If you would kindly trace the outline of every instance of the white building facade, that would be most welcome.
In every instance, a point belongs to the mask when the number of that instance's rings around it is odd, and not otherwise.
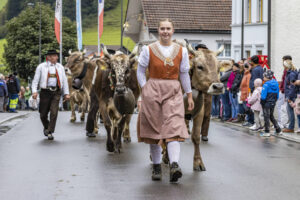
[[[271,9],[272,9],[271,28],[271,67],[274,71],[277,79],[281,79],[283,71],[282,62],[282,57],[285,55],[291,55],[293,59],[293,62],[297,69],[300,69],[300,39],[299,35],[300,31],[300,0],[291,0],[287,1],[277,0],[272,0]]]
[[[268,23],[268,0],[232,0],[232,19],[231,52],[231,57],[236,61],[241,60],[241,37],[242,7],[242,1],[244,1],[244,58],[250,57],[254,55],[268,55],[267,49],[268,35],[267,29]]]

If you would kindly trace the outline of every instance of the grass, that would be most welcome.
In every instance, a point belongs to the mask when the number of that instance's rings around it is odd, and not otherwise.
[[[5,39],[1,39],[0,42],[0,65],[4,63],[2,63],[4,50],[4,45],[6,42],[6,40]]]
[[[0,3],[0,10],[5,6],[8,0],[1,0]]]
[[[120,2],[116,8],[105,13],[104,20],[104,28],[102,36],[100,42],[106,45],[120,45],[121,37],[120,23],[121,13],[121,5]],[[98,43],[98,39],[97,37],[98,33],[97,28],[97,24],[95,24],[95,26],[91,28],[89,28],[83,31],[83,45],[97,45]],[[135,44],[131,39],[127,37],[123,37],[123,46],[127,47],[131,51],[135,45]],[[125,19],[126,11],[128,0],[124,0],[123,3],[123,19]]]

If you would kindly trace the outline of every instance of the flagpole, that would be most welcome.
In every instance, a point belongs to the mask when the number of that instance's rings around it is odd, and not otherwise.
[[[60,24],[60,63],[62,66],[62,4],[63,0],[61,0],[61,6],[60,19],[61,23]]]
[[[99,0],[98,3],[98,16],[97,14],[98,18],[98,56],[100,56],[100,34],[99,30],[100,26],[100,20],[99,22],[100,18],[99,20],[100,7]]]

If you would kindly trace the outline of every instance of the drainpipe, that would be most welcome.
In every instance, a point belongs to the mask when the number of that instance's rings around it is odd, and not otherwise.
[[[245,58],[244,57],[244,0],[242,0],[242,9],[241,24],[241,59]]]
[[[267,48],[268,54],[268,65],[270,68],[271,70],[271,0],[268,0],[268,48],[267,46],[268,50]]]

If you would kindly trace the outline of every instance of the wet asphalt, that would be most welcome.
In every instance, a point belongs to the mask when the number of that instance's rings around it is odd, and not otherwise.
[[[163,166],[163,180],[159,182],[151,182],[151,167],[149,157],[149,149],[147,145],[137,142],[136,133],[136,115],[134,115],[131,124],[132,143],[123,145],[122,154],[108,153],[105,148],[106,134],[102,125],[96,138],[90,139],[85,136],[84,124],[78,121],[74,124],[69,123],[70,113],[60,111],[54,141],[48,141],[43,135],[38,113],[32,113],[26,118],[20,121],[5,134],[0,137],[0,200],[50,200],[54,199],[69,200],[93,200],[114,199],[118,200],[145,199],[153,200],[164,199],[172,200],[187,199],[223,200],[268,199],[300,199],[300,144],[273,137],[260,139],[259,134],[216,122],[211,123],[208,143],[201,143],[201,152],[207,171],[203,172],[194,172],[192,167],[193,157],[193,145],[189,139],[181,145],[181,156],[180,165],[183,171],[183,177],[178,184],[169,184],[168,166]]]

